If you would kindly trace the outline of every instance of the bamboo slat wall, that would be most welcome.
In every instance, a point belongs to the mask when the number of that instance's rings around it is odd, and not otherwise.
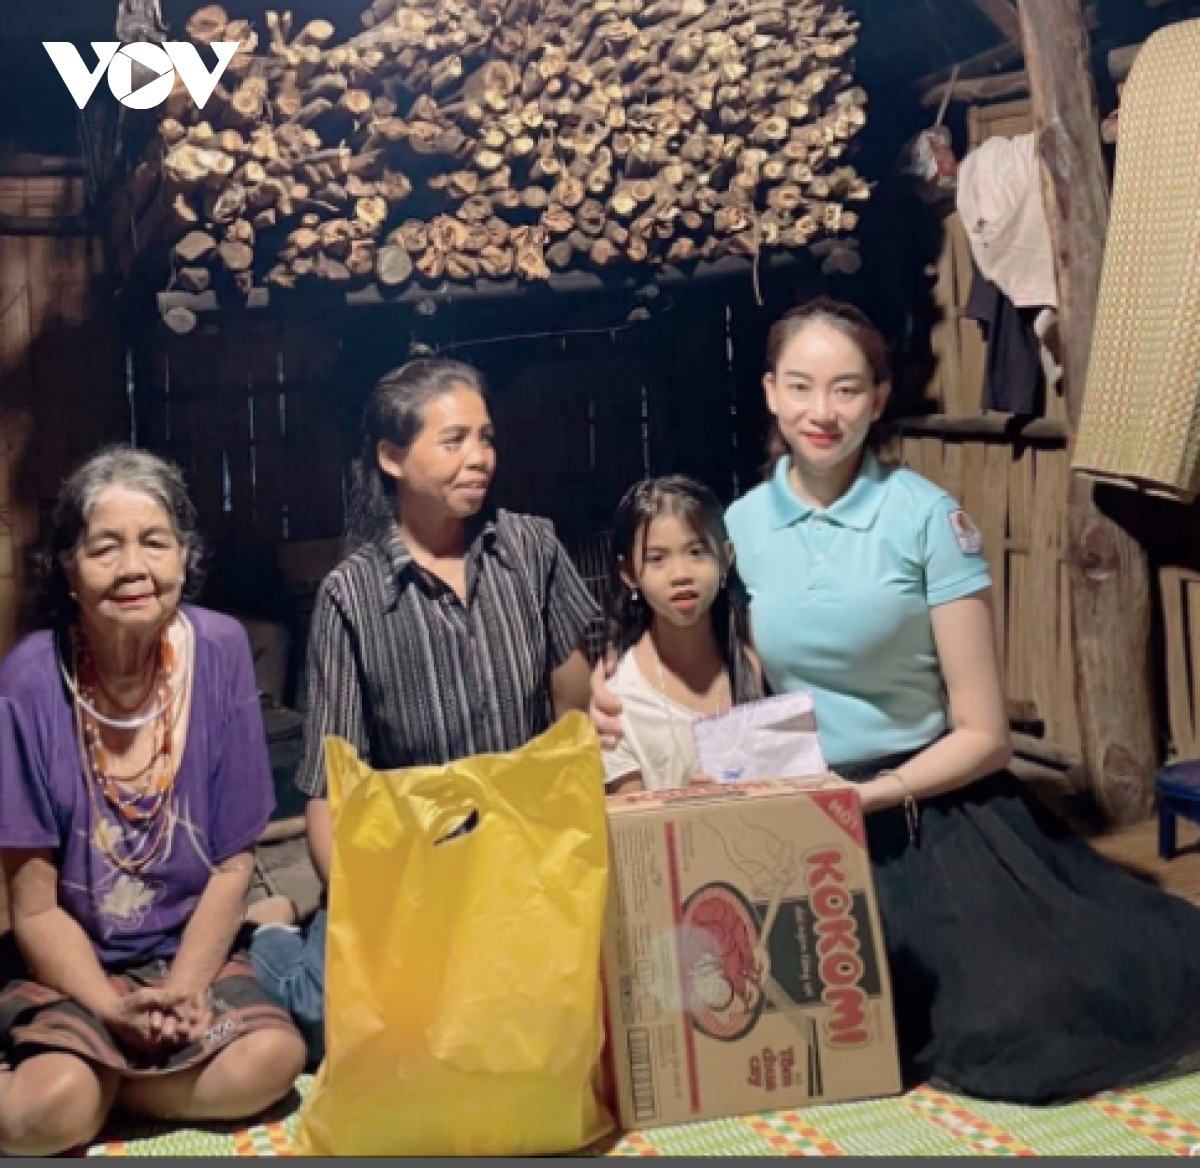
[[[18,639],[18,615],[26,583],[24,565],[25,550],[32,535],[33,519],[27,506],[23,506],[17,486],[18,469],[32,429],[32,418],[26,410],[0,410],[0,658],[6,653]]]
[[[972,266],[968,239],[958,214],[954,213],[946,219],[944,244],[938,260],[931,294],[939,313],[931,332],[932,369],[923,393],[924,405],[933,412],[958,417],[978,416],[982,414],[987,347],[980,324],[965,314],[972,283]],[[1045,417],[1057,421],[1066,421],[1066,407],[1060,384],[1056,391],[1047,393]]]
[[[168,345],[139,352],[135,359],[135,417],[139,443],[176,461],[187,475],[207,542],[216,550],[227,546],[241,551],[271,550],[286,540],[306,541],[340,534],[343,523],[343,473],[346,460],[336,396],[331,383],[337,337],[313,324],[260,322],[251,333],[197,333]]]
[[[997,639],[1010,707],[1019,722],[1040,723],[1046,739],[1073,752],[1079,749],[1069,597],[1064,559],[1068,462],[1066,444],[1051,441],[1017,445],[1010,440],[954,439],[904,437],[902,447],[903,462],[949,490],[980,526],[993,578]],[[938,311],[931,337],[933,365],[924,393],[925,407],[938,414],[967,418],[982,416],[987,347],[980,325],[965,314],[974,276],[969,244],[960,216],[953,212],[945,219],[943,244],[933,275],[932,295]],[[968,119],[969,145],[973,149],[992,136],[1026,134],[1031,128],[1029,103],[1025,100],[971,108]],[[1045,417],[1066,420],[1062,393],[1047,394]]]
[[[1181,758],[1200,758],[1200,571],[1177,567],[1165,567],[1160,570],[1160,585],[1163,609],[1163,627],[1168,725],[1175,754]]]
[[[957,212],[950,214],[945,221],[943,246],[936,263],[931,294],[939,313],[931,335],[933,367],[923,394],[927,407],[941,414],[966,417],[982,414],[987,347],[979,324],[965,314],[974,277],[968,238]],[[1014,136],[1030,132],[1032,125],[1028,99],[972,108],[969,112],[969,142],[972,149],[992,136]],[[1066,421],[1065,402],[1061,390],[1047,395],[1045,417],[1058,421]]]
[[[505,508],[548,515],[568,539],[582,539],[606,528],[619,497],[630,484],[648,473],[686,472],[703,479],[726,501],[757,483],[766,425],[757,365],[762,341],[755,335],[733,348],[728,341],[728,314],[741,315],[742,307],[709,290],[697,295],[681,293],[674,313],[632,326],[583,330],[584,335],[557,335],[450,350],[479,366],[487,377],[500,454],[495,496]],[[280,547],[336,539],[343,531],[349,466],[356,454],[358,421],[366,394],[380,373],[409,359],[410,330],[392,308],[377,316],[365,310],[324,320],[224,320],[217,331],[162,338],[135,357],[136,416],[139,441],[176,459],[189,475],[207,541],[214,546],[276,554]],[[762,312],[750,306],[744,314],[757,325]],[[302,556],[294,565],[301,576],[307,571]]]
[[[1065,445],[1049,442],[1021,447],[1005,442],[909,438],[903,444],[903,460],[954,493],[981,526],[997,586],[997,628],[1010,702],[1018,709],[1028,705],[1054,743],[1078,747],[1068,590],[1063,556],[1068,454]],[[1171,754],[1180,757],[1200,757],[1200,558],[1194,550],[1200,531],[1200,510],[1145,504],[1142,527],[1158,568],[1160,609],[1155,623],[1163,720]],[[964,314],[972,276],[968,241],[957,214],[946,220],[944,245],[936,264],[932,294],[941,315],[932,332],[933,368],[923,393],[925,408],[937,413],[961,417],[981,416],[986,347],[978,325]],[[1023,100],[973,108],[968,116],[971,147],[994,135],[1016,135],[1030,131],[1029,102]],[[1045,416],[1065,422],[1065,405],[1061,394],[1050,394]]]
[[[23,601],[20,576],[27,543],[35,533],[39,511],[54,497],[62,478],[72,464],[102,444],[129,437],[123,347],[112,301],[103,288],[99,247],[89,238],[60,232],[63,223],[78,218],[84,206],[83,179],[74,177],[0,178],[0,216],[22,219],[31,233],[6,235],[0,226],[0,655],[16,634],[18,609]]]
[[[981,529],[994,584],[994,603],[998,645],[1009,701],[1020,722],[1040,723],[1045,739],[1074,752],[1079,748],[1068,591],[1063,557],[1068,461],[1066,449],[1048,444],[1017,446],[1002,440],[984,442],[912,437],[902,440],[903,463],[937,483],[959,500]]]

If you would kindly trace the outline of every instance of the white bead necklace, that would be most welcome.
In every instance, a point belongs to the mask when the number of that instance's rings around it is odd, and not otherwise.
[[[113,718],[102,713],[90,702],[85,698],[70,670],[66,666],[60,646],[56,640],[56,656],[60,672],[75,701],[91,716],[104,726],[121,731],[131,731],[140,729],[151,723],[174,704],[177,695],[175,687],[163,691],[161,702],[147,713],[136,715],[130,718]]]

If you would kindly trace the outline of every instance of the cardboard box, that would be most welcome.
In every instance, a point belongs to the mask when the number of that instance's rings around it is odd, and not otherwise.
[[[860,808],[855,794],[838,781],[819,789],[809,780],[631,795],[610,801],[612,872],[604,957],[610,1066],[621,1124],[633,1129],[897,1093],[901,1088],[889,978]]]

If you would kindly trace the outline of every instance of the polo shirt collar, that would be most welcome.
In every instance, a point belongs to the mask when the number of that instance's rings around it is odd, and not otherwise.
[[[850,490],[822,513],[826,519],[840,526],[861,531],[869,530],[874,524],[883,502],[886,473],[875,454],[868,450],[865,454],[862,467]],[[788,479],[792,460],[786,455],[779,459],[769,485],[769,494],[772,516],[772,528],[778,530],[808,520],[818,513],[818,509],[802,500],[794,491]]]
[[[500,563],[511,567],[513,552],[506,513],[502,511],[481,513],[468,524],[467,560],[479,554],[487,553],[494,554]],[[396,524],[392,524],[380,539],[377,546],[385,559],[384,584],[389,608],[394,608],[398,602],[402,588],[413,579],[411,570],[417,565]]]

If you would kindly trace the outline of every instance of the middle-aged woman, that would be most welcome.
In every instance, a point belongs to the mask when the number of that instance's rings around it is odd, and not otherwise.
[[[522,747],[568,710],[588,708],[589,670],[580,645],[597,607],[547,520],[489,508],[487,501],[496,466],[493,428],[481,374],[465,363],[440,358],[414,361],[382,377],[364,410],[362,458],[351,518],[352,554],[322,582],[310,633],[305,751],[296,782],[309,799],[306,813],[311,856],[322,880],[329,880],[332,832],[322,745],[326,735],[342,736],[377,770],[440,764],[476,754],[506,752]],[[308,1041],[312,1062],[323,1054],[325,913],[321,911],[304,937],[282,925],[260,928],[251,947],[259,977],[291,1008]]]
[[[178,470],[149,453],[116,447],[95,455],[66,481],[59,496],[45,581],[51,628],[26,637],[0,665],[0,846],[15,938],[0,958],[0,1152],[35,1155],[60,1152],[92,1140],[112,1109],[165,1120],[233,1120],[255,1115],[287,1094],[303,1064],[303,1041],[285,1012],[257,984],[248,958],[235,950],[253,867],[253,849],[273,810],[274,793],[248,640],[236,621],[180,602],[184,590],[196,584],[199,552],[195,515]]]
[[[949,494],[907,469],[886,465],[871,448],[872,429],[885,407],[890,385],[885,341],[865,317],[850,306],[823,300],[790,311],[770,331],[764,389],[775,423],[768,480],[730,507],[727,518],[740,572],[751,594],[753,634],[766,677],[775,691],[812,691],[824,751],[833,769],[857,784],[866,821],[893,983],[901,1053],[908,1080],[1011,1102],[1050,1103],[1142,1081],[1187,1067],[1200,1046],[1200,911],[1104,860],[1060,824],[1005,771],[1011,749],[990,612],[990,580],[979,531]],[[618,705],[597,677],[594,712],[603,735],[619,733]]]

